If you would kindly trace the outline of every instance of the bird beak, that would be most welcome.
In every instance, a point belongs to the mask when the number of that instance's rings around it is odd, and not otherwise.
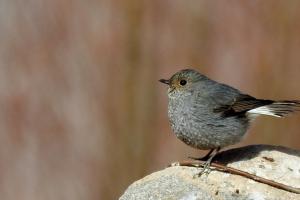
[[[159,81],[162,83],[169,85],[170,83],[170,81],[165,79],[160,79]]]

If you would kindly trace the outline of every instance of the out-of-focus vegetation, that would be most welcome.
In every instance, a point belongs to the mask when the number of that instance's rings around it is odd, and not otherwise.
[[[0,128],[0,191],[2,200],[92,199],[116,199],[131,182],[153,171],[163,168],[172,161],[183,159],[190,155],[196,156],[202,153],[186,146],[175,138],[170,129],[167,117],[167,106],[166,87],[158,82],[158,78],[167,78],[177,70],[188,67],[194,67],[212,78],[234,86],[245,92],[260,98],[283,99],[300,99],[300,1],[267,0],[263,1],[175,0],[160,1],[120,0],[92,0],[88,1],[70,0],[26,0],[1,0],[0,5]],[[242,144],[263,143],[282,145],[294,148],[300,148],[300,115],[296,115],[283,119],[277,119],[262,117],[254,124],[248,136]]]

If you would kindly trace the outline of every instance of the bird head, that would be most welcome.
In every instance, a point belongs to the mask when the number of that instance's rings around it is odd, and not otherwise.
[[[171,96],[174,94],[181,94],[185,93],[186,94],[190,94],[193,90],[194,85],[196,85],[196,83],[205,77],[206,76],[204,76],[198,72],[192,69],[185,69],[180,71],[179,71],[173,75],[172,76],[170,79],[160,79],[159,81],[169,86],[168,91],[168,95]]]

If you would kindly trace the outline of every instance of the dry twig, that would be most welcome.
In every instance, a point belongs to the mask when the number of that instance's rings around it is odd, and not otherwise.
[[[261,183],[269,185],[276,188],[291,192],[298,194],[300,194],[300,188],[297,188],[293,187],[283,184],[261,177],[251,174],[247,172],[243,171],[217,163],[212,162],[211,165],[212,168],[213,166],[216,170],[242,176],[256,181]],[[200,167],[206,162],[204,161],[198,160],[194,160],[192,161],[184,161],[176,163],[177,166]],[[175,165],[170,165],[173,166]]]

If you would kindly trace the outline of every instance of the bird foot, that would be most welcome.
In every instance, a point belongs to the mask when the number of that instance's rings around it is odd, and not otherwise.
[[[202,176],[204,173],[205,175],[206,173],[207,177],[212,170],[210,167],[210,163],[212,162],[205,162],[204,164],[199,167],[201,167],[201,171],[199,173],[195,174],[193,178],[198,178]]]

